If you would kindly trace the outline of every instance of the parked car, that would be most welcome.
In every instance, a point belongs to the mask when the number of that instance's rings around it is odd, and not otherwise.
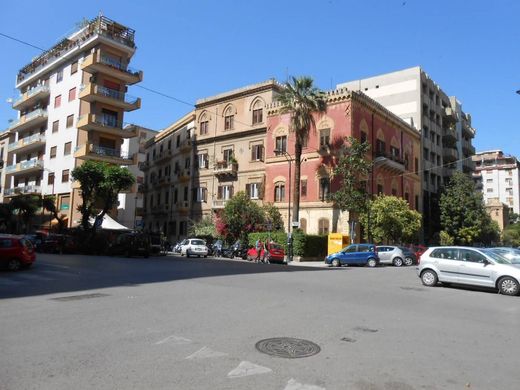
[[[404,255],[404,265],[406,266],[410,266],[418,263],[418,259],[416,253],[411,250],[410,248],[404,247],[399,246],[398,248],[401,249]]]
[[[275,243],[267,243],[266,248],[261,250],[260,255],[260,259],[268,263],[276,262],[279,263],[285,263],[285,254],[283,246],[279,244]],[[250,247],[247,252],[247,260],[252,261],[258,258],[258,252],[255,247]]]
[[[151,251],[150,240],[148,235],[141,233],[125,233],[119,235],[113,243],[109,247],[107,252],[111,255],[124,255],[128,257],[135,255],[139,255],[148,258]]]
[[[404,263],[405,258],[405,254],[403,252],[399,247],[395,246],[390,246],[377,246],[377,251],[381,264],[391,264],[397,267],[401,267]]]
[[[15,271],[21,268],[29,268],[34,262],[36,258],[34,247],[30,241],[20,236],[5,234],[0,234],[0,264],[7,269],[11,271]]]
[[[411,245],[410,248],[410,250],[414,252],[418,263],[420,262],[421,255],[428,249],[426,246],[420,245]]]
[[[520,291],[520,268],[513,265],[509,260],[490,249],[450,246],[429,248],[422,256],[420,264],[417,268],[418,275],[425,286],[435,286],[439,282],[446,284],[451,283],[493,288],[498,289],[500,293],[507,295],[517,295]]]
[[[380,259],[379,259],[376,247],[374,244],[351,244],[338,252],[325,257],[325,263],[337,267],[344,265],[365,265],[369,267],[376,267],[379,263]]]
[[[519,264],[520,266],[520,249],[513,248],[509,247],[498,247],[489,249],[502,256],[507,258],[509,260],[514,264]]]
[[[208,257],[208,249],[204,240],[196,238],[189,238],[191,239],[186,239],[182,242],[181,247],[181,256],[187,255],[185,257],[195,256],[202,257],[200,256]]]
[[[77,250],[77,244],[74,237],[68,235],[60,234],[49,234],[46,238],[45,237],[40,245],[40,251],[44,253],[54,253],[58,254],[69,253],[75,253]]]

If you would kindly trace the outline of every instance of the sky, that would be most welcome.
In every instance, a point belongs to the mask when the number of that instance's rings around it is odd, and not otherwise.
[[[257,2],[239,0],[101,1],[74,2],[58,0],[3,1],[0,5],[0,32],[39,47],[48,49],[75,30],[77,22],[97,16],[100,11],[106,16],[136,30],[137,50],[130,67],[144,71],[142,86],[170,97],[163,96],[135,86],[130,87],[129,94],[142,97],[142,109],[125,114],[125,121],[158,130],[164,128],[191,110],[196,100],[272,78],[284,82],[288,76],[310,75],[321,89],[330,89],[342,82],[368,77],[418,65],[449,95],[455,95],[462,102],[464,111],[470,113],[477,134],[473,142],[478,151],[497,149],[520,157],[520,128],[518,120],[520,107],[520,63],[520,0],[440,0],[436,1],[418,0],[264,0]],[[19,95],[14,87],[17,71],[30,62],[41,51],[0,35],[0,131],[17,115],[6,100]]]

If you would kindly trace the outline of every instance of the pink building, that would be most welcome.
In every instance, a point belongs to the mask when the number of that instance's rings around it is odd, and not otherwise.
[[[348,211],[343,212],[328,200],[329,193],[338,189],[340,182],[337,178],[331,180],[335,157],[345,138],[351,135],[363,141],[367,139],[372,146],[368,158],[374,161],[373,175],[367,178],[368,192],[374,194],[380,193],[398,196],[406,199],[412,208],[421,210],[421,183],[419,175],[420,149],[420,135],[414,128],[373,100],[362,93],[340,89],[327,93],[327,113],[316,117],[316,128],[310,132],[307,145],[303,148],[300,187],[300,227],[309,234],[327,234],[333,232],[348,233],[348,222],[350,218]],[[286,223],[288,219],[289,179],[289,166],[286,155],[275,155],[274,150],[284,150],[294,159],[294,134],[290,132],[290,114],[280,115],[278,102],[267,106],[266,173],[266,181],[264,202],[273,202],[281,211]],[[292,173],[294,176],[294,163],[292,163]]]

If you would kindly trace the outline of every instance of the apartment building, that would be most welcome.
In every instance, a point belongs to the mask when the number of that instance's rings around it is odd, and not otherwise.
[[[144,184],[144,173],[140,168],[142,162],[146,161],[146,143],[157,135],[157,131],[133,124],[125,125],[126,130],[137,133],[137,137],[128,138],[124,139],[121,149],[122,154],[137,156],[137,164],[128,166],[129,171],[136,177],[136,183],[129,191],[119,194],[118,198],[119,204],[117,211],[117,219],[119,223],[131,229],[143,228],[144,224],[143,203],[144,199],[143,194],[138,188]]]
[[[143,184],[139,186],[139,190],[143,195],[143,229],[150,232],[161,233],[171,242],[175,242],[187,236],[189,222],[192,217],[193,187],[192,183],[194,164],[194,144],[195,112],[190,112],[157,134],[145,144],[145,160],[139,163],[139,167],[145,175]]]
[[[264,195],[267,121],[265,106],[272,103],[281,86],[274,79],[233,90],[222,94],[197,100],[195,111],[195,169],[192,182],[193,190],[192,219],[198,220],[224,208],[228,200],[239,191],[245,191],[251,199],[261,204]]]
[[[299,226],[305,232],[312,234],[327,234],[333,232],[349,233],[349,220],[357,220],[359,216],[349,215],[348,211],[342,212],[329,198],[330,193],[336,191],[341,185],[340,178],[332,176],[335,160],[340,154],[346,137],[352,136],[363,142],[367,141],[372,145],[369,158],[373,163],[373,171],[367,179],[367,194],[382,194],[398,196],[407,200],[411,208],[421,211],[420,148],[420,134],[416,129],[363,93],[343,89],[327,92],[327,113],[315,117],[316,131],[311,131],[302,155],[300,186]],[[290,188],[293,184],[290,178],[288,160],[294,164],[294,133],[290,133],[290,114],[279,114],[279,102],[267,106],[266,167],[265,193],[264,201],[273,202],[280,209],[287,227],[289,216],[289,204],[292,199]],[[357,236],[362,237],[362,232],[358,231]]]
[[[39,56],[19,71],[16,81],[16,87],[21,93],[13,102],[13,108],[18,111],[18,118],[11,122],[7,131],[9,135],[3,190],[3,198],[10,198],[19,194],[55,195],[61,213],[67,215],[68,226],[75,226],[80,218],[77,207],[81,202],[77,183],[71,183],[71,173],[74,168],[89,159],[127,166],[136,165],[136,155],[122,153],[123,140],[138,136],[136,127],[123,127],[124,113],[140,108],[140,99],[132,97],[126,93],[128,86],[140,82],[143,76],[142,72],[129,69],[128,64],[136,49],[133,30],[101,15],[85,24],[75,32]]]
[[[475,170],[473,177],[476,182],[477,186],[482,192],[485,204],[488,204],[492,199],[497,199],[508,207],[510,213],[520,214],[520,166],[519,162],[515,156],[504,154],[502,150],[492,150],[488,151],[477,152],[473,157],[473,161],[475,165]]]
[[[7,155],[8,146],[9,142],[10,135],[8,131],[4,131],[0,133],[0,203],[4,203],[3,194],[3,187],[5,180],[5,163],[4,159]]]
[[[439,231],[439,217],[438,206],[440,191],[442,187],[452,175],[455,170],[459,170],[469,174],[473,171],[471,156],[474,152],[472,141],[475,135],[475,131],[471,125],[471,116],[462,110],[462,104],[454,97],[449,97],[430,77],[421,67],[413,67],[407,69],[363,79],[341,83],[337,87],[361,91],[407,122],[421,132],[422,187],[423,195],[420,201],[424,203],[423,212],[424,237],[426,241],[430,240],[435,232]]]

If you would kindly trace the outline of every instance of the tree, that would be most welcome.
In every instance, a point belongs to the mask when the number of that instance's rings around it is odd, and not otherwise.
[[[251,232],[265,230],[265,215],[263,209],[256,203],[249,199],[245,192],[241,191],[235,194],[226,204],[220,216],[218,216],[215,224],[217,228],[217,233],[225,237],[228,241],[233,240],[240,239],[247,243],[247,235]]]
[[[118,194],[123,191],[128,190],[135,182],[135,177],[127,168],[123,168],[105,163],[89,160],[77,167],[72,172],[72,179],[80,182],[80,186],[82,199],[82,204],[77,207],[82,215],[81,225],[85,231],[89,230],[94,231],[101,223],[106,213],[114,207],[118,201]],[[95,222],[91,227],[90,223],[90,218],[95,217]]]
[[[269,203],[263,204],[263,209],[265,216],[265,221],[266,225],[270,223],[271,227],[270,231],[279,231],[284,229],[283,219],[279,210],[273,203]]]
[[[209,236],[216,237],[217,233],[215,222],[213,216],[205,216],[202,220],[197,222],[193,222],[188,229],[188,233],[192,236],[202,237],[203,236]]]
[[[519,222],[520,222],[520,214],[519,214],[512,212],[509,215],[509,223],[510,225],[515,224]]]
[[[514,247],[520,247],[520,223],[516,223],[510,225],[504,229],[503,234],[503,241],[504,245]]]
[[[34,216],[39,208],[40,198],[34,195],[20,195],[13,198],[10,203],[12,210],[16,213],[18,217],[17,226],[17,232],[22,233],[23,231],[28,232],[29,226],[31,220]]]
[[[441,196],[439,204],[441,221],[442,232],[453,238],[453,242],[458,245],[469,245],[476,242],[485,244],[498,241],[499,237],[499,232],[498,225],[492,221],[485,209],[481,193],[476,190],[473,181],[467,176],[460,172],[456,172],[451,179]]]
[[[56,204],[56,200],[55,196],[51,195],[46,195],[41,201],[41,206],[46,210],[52,214],[53,218],[57,220],[58,224],[58,233],[62,232],[65,226],[65,222],[64,220],[66,216],[62,214],[60,215],[57,208]]]
[[[366,183],[372,164],[372,163],[365,158],[370,149],[370,145],[367,141],[362,143],[354,137],[350,136],[345,139],[346,145],[343,152],[340,156],[336,165],[333,171],[333,176],[339,178],[339,189],[331,194],[331,198],[342,211],[348,210],[349,212],[358,214],[366,211],[368,204],[368,196],[366,187]]]
[[[313,86],[313,78],[303,76],[299,78],[291,77],[291,81],[285,83],[283,89],[276,99],[282,106],[280,114],[290,113],[290,130],[295,133],[294,177],[293,210],[293,221],[298,223],[299,219],[300,190],[301,162],[302,149],[311,129],[315,129],[315,124],[314,113],[318,114],[326,112],[326,100],[324,92]]]
[[[0,232],[5,233],[9,233],[14,232],[15,227],[14,214],[12,206],[10,203],[0,203]]]
[[[407,201],[401,198],[393,196],[379,195],[374,200],[370,201],[367,210],[363,211],[361,215],[362,222],[364,226],[368,226],[368,211],[370,211],[370,220],[372,236],[375,242],[391,241],[393,243],[409,242],[413,240],[420,229],[421,225],[421,214],[415,210],[411,210]]]

